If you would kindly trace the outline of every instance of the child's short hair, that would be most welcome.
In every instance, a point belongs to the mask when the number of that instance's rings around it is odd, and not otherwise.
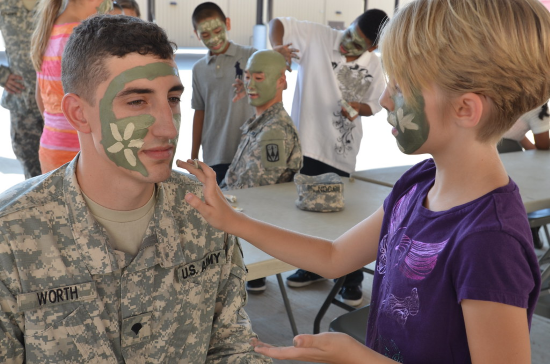
[[[387,14],[383,11],[378,9],[370,9],[366,11],[355,20],[359,28],[367,38],[371,41],[373,46],[377,45],[379,38],[379,34],[383,26],[388,20]]]
[[[550,97],[550,12],[537,0],[416,0],[399,10],[383,31],[380,43],[383,63],[387,74],[398,83],[407,101],[414,103],[412,95],[419,92],[434,83],[449,95],[473,92],[489,97],[494,105],[480,129],[478,141],[496,141],[522,114],[543,104]]]
[[[218,17],[225,23],[226,19],[225,15],[221,9],[217,4],[210,2],[206,2],[198,5],[195,9],[192,15],[192,20],[193,26],[195,30],[198,23],[204,19],[214,17]]]

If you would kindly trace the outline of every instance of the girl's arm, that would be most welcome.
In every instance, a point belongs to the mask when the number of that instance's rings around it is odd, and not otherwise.
[[[383,216],[383,211],[382,207],[369,217],[351,229],[333,242],[323,239],[296,233],[256,220],[234,210],[227,202],[216,183],[215,172],[201,161],[199,170],[192,163],[178,160],[177,165],[195,175],[204,185],[204,202],[192,194],[186,195],[186,201],[197,210],[213,227],[242,238],[274,257],[290,264],[321,275],[327,278],[336,278],[358,269],[376,259],[379,237]]]
[[[530,341],[526,309],[500,303],[477,300],[463,300],[461,304],[466,328],[468,343],[473,364],[507,364],[526,364],[531,363]]]

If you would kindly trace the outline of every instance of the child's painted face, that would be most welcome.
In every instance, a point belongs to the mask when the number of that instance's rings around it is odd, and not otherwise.
[[[221,19],[217,18],[209,18],[199,23],[196,30],[197,34],[205,46],[213,53],[219,53],[224,51],[226,47],[228,42],[227,35],[227,28],[225,23]]]
[[[425,143],[428,138],[430,128],[425,111],[425,101],[422,95],[415,95],[415,99],[418,106],[414,106],[407,104],[399,88],[397,87],[388,86],[381,99],[381,104],[386,101],[382,100],[387,97],[388,89],[390,87],[389,96],[393,103],[393,108],[389,108],[384,105],[388,111],[388,122],[393,126],[392,133],[396,139],[399,149],[406,154],[413,154]]]
[[[106,14],[113,10],[113,4],[112,0],[103,0],[96,9],[98,14]]]
[[[359,56],[372,47],[367,41],[364,36],[359,33],[360,31],[356,24],[352,23],[346,30],[341,41],[339,51],[344,56]]]
[[[179,108],[180,96],[183,89],[180,82],[177,68],[165,62],[156,62],[127,69],[112,79],[99,103],[99,113],[102,138],[101,143],[108,158],[118,166],[132,171],[136,171],[146,177],[149,175],[148,166],[153,166],[167,159],[170,166],[177,145],[181,115]],[[154,113],[166,119],[170,118],[178,133],[172,133],[169,140],[149,136],[147,143],[145,139],[154,123],[166,123],[166,120],[159,120],[149,112]],[[115,108],[133,116],[118,118],[115,114]],[[164,83],[173,84],[164,97]],[[158,90],[154,87],[160,82],[154,82],[158,78],[164,78]],[[165,76],[176,76],[173,81]],[[146,161],[140,159],[140,154],[146,157]],[[167,106],[170,113],[166,114]]]

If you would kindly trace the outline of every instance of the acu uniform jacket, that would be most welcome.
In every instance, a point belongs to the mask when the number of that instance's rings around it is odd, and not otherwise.
[[[237,240],[209,226],[184,200],[185,193],[192,192],[201,196],[201,185],[195,180],[176,172],[166,181],[157,185],[157,201],[154,214],[147,228],[141,249],[135,257],[110,247],[105,230],[92,217],[81,194],[75,175],[77,157],[71,163],[52,172],[27,181],[4,193],[0,199],[0,363],[268,363],[272,362],[255,353],[248,342],[254,335],[243,307],[247,301],[244,287],[245,269]]]

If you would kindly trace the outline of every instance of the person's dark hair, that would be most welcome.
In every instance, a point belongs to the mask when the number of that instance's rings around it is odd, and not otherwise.
[[[98,85],[108,79],[109,75],[104,61],[110,57],[123,57],[128,54],[135,53],[142,55],[151,55],[164,60],[173,59],[176,44],[169,41],[164,30],[154,23],[144,21],[138,18],[119,15],[98,15],[87,19],[75,28],[68,40],[62,56],[62,83],[64,92],[77,94],[91,104],[95,104],[94,95]]]
[[[202,20],[208,18],[214,17],[218,17],[225,23],[226,19],[225,15],[221,9],[217,4],[210,2],[206,2],[197,6],[194,11],[192,15],[192,22],[195,31],[198,23]]]
[[[367,38],[373,42],[372,44],[373,46],[377,45],[379,38],[379,34],[384,25],[388,20],[388,16],[384,11],[377,9],[369,9],[361,15],[355,20],[359,28]]]

